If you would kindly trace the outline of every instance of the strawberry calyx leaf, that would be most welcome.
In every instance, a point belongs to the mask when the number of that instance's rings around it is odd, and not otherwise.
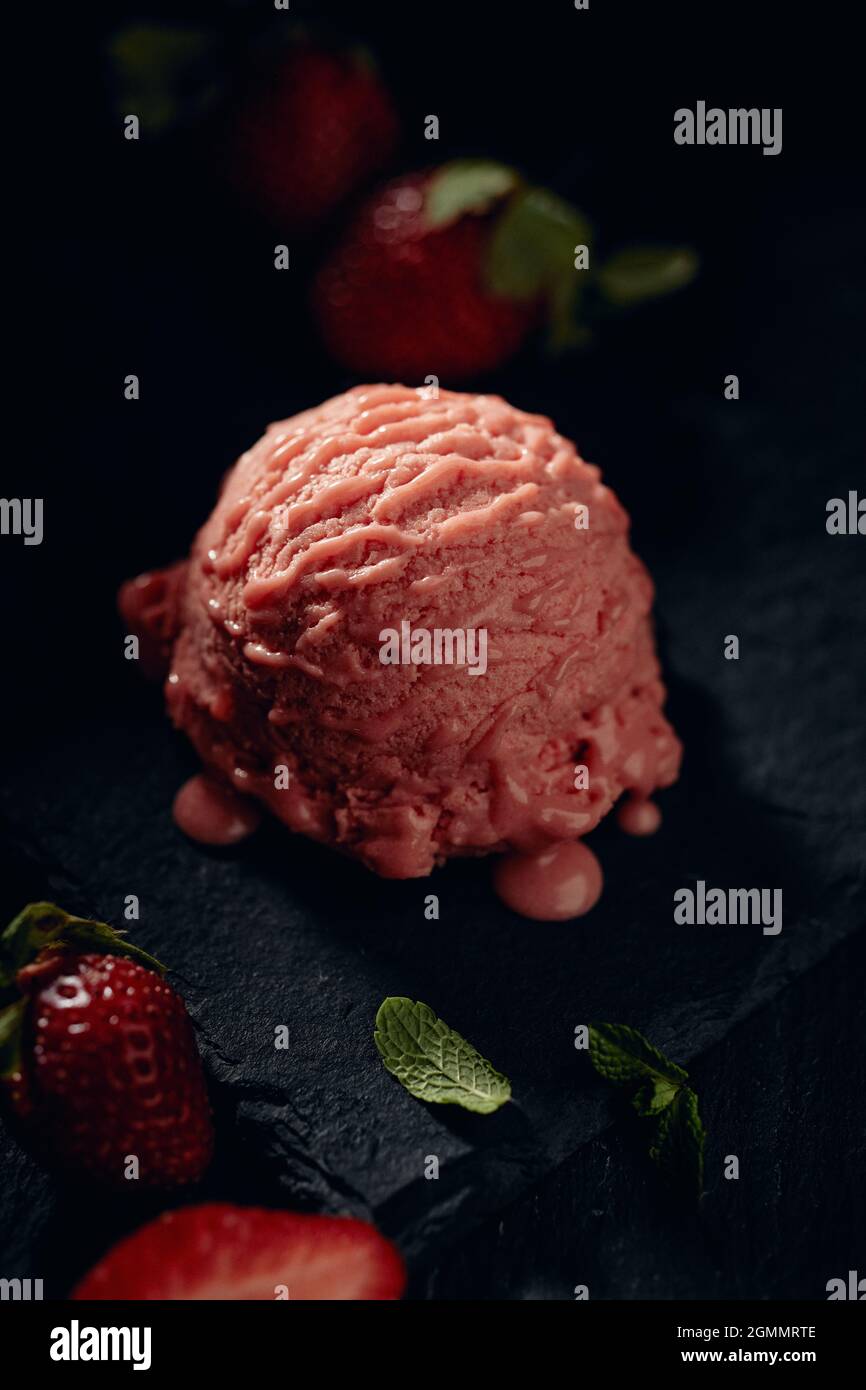
[[[528,185],[517,170],[496,161],[481,159],[457,159],[440,166],[428,181],[425,198],[425,221],[432,230],[444,229],[467,215],[496,214],[481,270],[490,295],[524,304],[545,303],[548,315],[550,345],[555,351],[577,345],[585,335],[578,314],[585,278],[575,267],[577,248],[590,242],[591,228],[585,217],[565,200],[545,188]]]
[[[542,305],[546,311],[549,349],[556,352],[581,345],[589,338],[584,301],[597,308],[600,300],[611,309],[627,309],[683,288],[695,278],[699,265],[697,254],[688,247],[644,246],[624,247],[598,265],[591,224],[582,212],[549,189],[527,183],[517,170],[493,160],[457,159],[440,166],[428,180],[425,198],[425,220],[432,230],[444,229],[467,215],[492,215],[490,233],[481,269],[484,282],[491,296],[528,305]]]
[[[34,980],[39,978],[38,965],[56,953],[66,952],[112,954],[121,955],[161,974],[166,970],[158,960],[127,940],[125,934],[105,923],[72,915],[51,902],[35,902],[27,905],[0,934],[0,1078],[6,1080],[21,1071],[22,1034],[29,1000],[27,995],[28,975]]]
[[[220,64],[216,55],[217,41],[209,31],[189,26],[135,22],[118,29],[108,40],[106,52],[117,111],[122,117],[132,113],[139,117],[144,135],[159,136],[178,124],[192,112],[199,114],[216,100],[218,88],[217,80]]]
[[[368,45],[361,43],[351,44],[347,51],[347,56],[354,69],[361,75],[371,80],[379,79],[380,75],[379,65],[373,52]]]
[[[586,219],[564,200],[542,188],[526,187],[514,196],[498,220],[490,240],[485,271],[487,283],[493,293],[503,297],[526,301],[551,294],[562,285],[579,286],[579,273],[575,269],[575,247],[588,241],[591,231]]]
[[[496,161],[480,159],[457,159],[444,164],[436,170],[428,181],[425,196],[425,219],[429,228],[438,230],[451,225],[466,214],[485,214],[498,202],[514,192],[521,183],[520,175],[513,169]]]
[[[627,308],[681,289],[695,278],[699,267],[698,256],[688,247],[636,246],[623,249],[607,259],[598,271],[598,283],[600,291],[609,302],[618,308]]]
[[[23,997],[0,1009],[0,1078],[5,1079],[20,1074],[22,1063],[22,1040],[24,1020],[28,1001]]]
[[[580,314],[589,272],[578,267],[592,239],[592,228],[585,216],[564,199],[542,187],[526,186],[515,193],[497,221],[490,240],[483,274],[491,294],[521,302],[540,302],[546,310],[548,330],[548,348],[555,353],[580,345],[587,335]]]
[[[50,902],[29,903],[0,934],[0,1005],[20,994],[19,975],[47,950],[57,951],[94,952],[122,955],[162,974],[166,969],[158,960],[128,940],[125,934],[105,923],[72,915]]]

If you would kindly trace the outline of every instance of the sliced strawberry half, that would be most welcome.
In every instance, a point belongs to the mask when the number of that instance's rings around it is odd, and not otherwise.
[[[396,1300],[405,1288],[405,1269],[397,1249],[373,1227],[358,1220],[211,1203],[167,1212],[115,1246],[82,1280],[71,1296],[76,1300],[221,1300]]]

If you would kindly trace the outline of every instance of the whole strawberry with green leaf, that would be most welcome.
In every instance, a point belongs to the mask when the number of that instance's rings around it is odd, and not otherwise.
[[[547,321],[550,346],[558,349],[577,344],[585,333],[585,301],[590,294],[604,306],[626,307],[680,287],[694,276],[697,261],[690,251],[654,247],[624,251],[597,265],[590,227],[583,215],[556,194],[527,183],[516,170],[489,160],[455,160],[436,169],[408,174],[380,188],[361,206],[320,271],[313,290],[313,308],[323,338],[332,355],[349,370],[370,377],[416,383],[432,373],[451,384],[498,368],[517,352],[536,322]]]
[[[213,1128],[205,1081],[191,1023],[182,1000],[166,981],[162,965],[108,925],[70,915],[49,902],[29,904],[0,935],[0,1077],[8,1102],[39,1154],[65,1173],[117,1188],[167,1188],[196,1182],[207,1169],[213,1152]]]

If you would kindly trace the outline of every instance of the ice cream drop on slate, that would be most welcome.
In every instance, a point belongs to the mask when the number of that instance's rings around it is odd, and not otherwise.
[[[201,843],[216,846],[228,846],[239,843],[255,831],[261,819],[261,813],[250,798],[239,795],[229,787],[203,774],[198,774],[185,782],[176,795],[173,805],[173,813],[176,824],[190,837]]]
[[[504,852],[532,857],[525,870],[502,866],[497,876],[516,905],[516,881],[540,885],[545,863],[558,880],[546,896],[551,916],[564,916],[570,882],[572,914],[587,910],[601,887],[585,846],[576,845],[626,792],[631,796],[621,818],[633,834],[650,831],[649,795],[677,778],[681,748],[662,712],[664,696],[651,628],[652,581],[628,544],[628,517],[599,474],[545,418],[524,413],[497,397],[391,386],[359,387],[269,428],[226,477],[215,509],[195,540],[185,571],[155,595],[153,576],[144,591],[159,616],[159,641],[171,664],[165,694],[172,719],[190,738],[211,778],[254,797],[290,828],[352,855],[386,878],[420,877],[452,856]],[[427,660],[382,662],[383,633],[407,631],[436,635],[486,634],[485,670]],[[141,588],[122,591],[121,608],[131,626],[141,619]]]
[[[603,881],[601,868],[595,854],[578,840],[561,842],[536,854],[513,854],[499,858],[494,866],[493,883],[497,895],[504,904],[522,916],[543,921],[561,921],[584,915],[595,905],[602,891]]]

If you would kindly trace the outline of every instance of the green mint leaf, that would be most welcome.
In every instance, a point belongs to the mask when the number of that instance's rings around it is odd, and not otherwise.
[[[699,1113],[697,1095],[687,1084],[687,1073],[671,1061],[636,1030],[627,1026],[600,1023],[589,1025],[590,1059],[597,1072],[615,1085],[633,1088],[631,1102],[638,1115],[653,1122],[650,1155],[669,1179],[685,1184],[700,1197],[702,1192],[705,1134]]]
[[[589,1028],[589,1053],[594,1068],[602,1077],[616,1085],[665,1081],[676,1088],[689,1079],[687,1073],[671,1061],[636,1030],[625,1025],[594,1023]]]
[[[520,180],[515,170],[494,161],[465,159],[447,162],[433,175],[427,187],[425,213],[429,226],[439,228],[449,225],[467,213],[477,214],[485,212],[498,200],[514,191]]]
[[[459,1105],[468,1110],[483,1114],[492,1113],[511,1098],[511,1083],[503,1076],[462,1037],[447,1026],[426,1004],[401,997],[388,997],[377,1012],[374,1039],[385,1066],[415,1098],[426,1102]]]
[[[697,1096],[690,1087],[682,1087],[668,1106],[656,1119],[654,1136],[650,1149],[650,1156],[670,1180],[683,1183],[700,1197],[703,1191],[704,1155],[706,1134],[700,1117]]]
[[[548,291],[548,322],[547,349],[555,355],[574,347],[585,345],[589,338],[589,331],[586,325],[579,322],[578,312],[584,286],[581,276],[577,271],[570,277],[563,277]]]
[[[492,293],[511,299],[530,300],[545,294],[550,296],[564,281],[578,286],[585,272],[575,269],[575,246],[590,243],[590,225],[570,204],[544,189],[531,187],[522,191],[513,198],[498,221],[490,241],[485,269],[486,282]]]
[[[636,247],[626,249],[609,258],[601,267],[598,273],[599,289],[611,303],[619,307],[628,307],[675,291],[690,283],[697,274],[699,262],[696,253],[688,248]]]

